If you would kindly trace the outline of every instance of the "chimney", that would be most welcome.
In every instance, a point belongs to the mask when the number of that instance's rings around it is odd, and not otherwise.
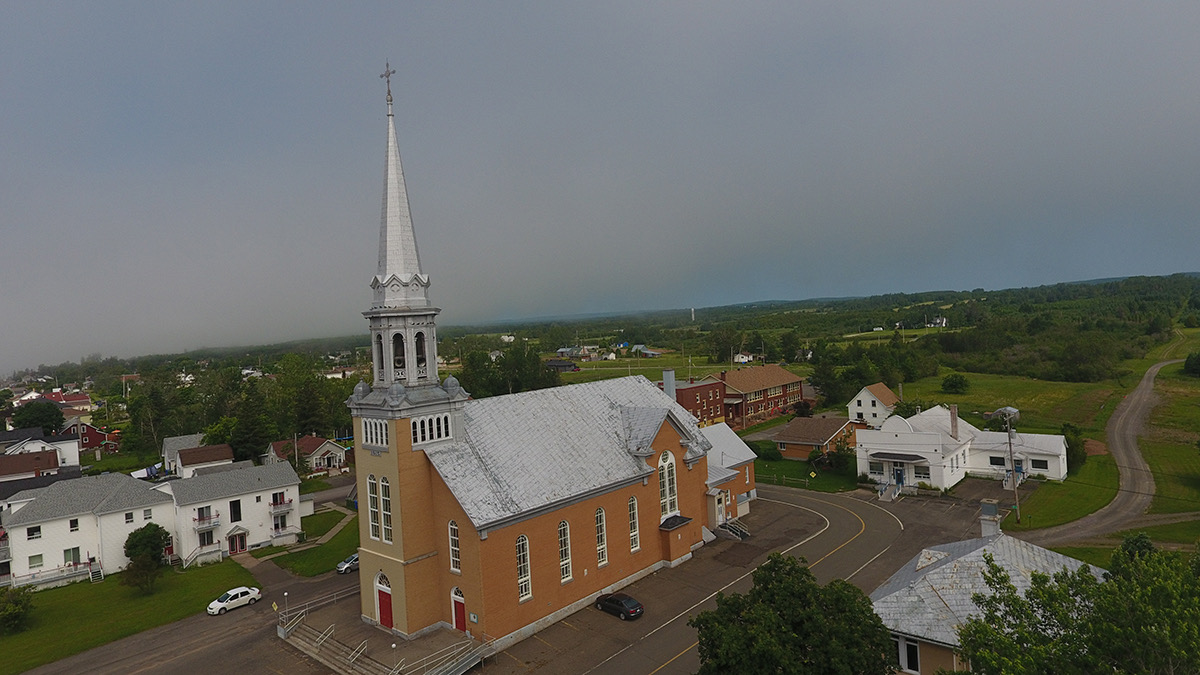
[[[980,504],[981,514],[980,518],[981,528],[981,535],[985,537],[1000,534],[1001,530],[1000,525],[1001,519],[998,512],[998,500],[994,499],[982,499]]]
[[[663,390],[672,400],[676,400],[676,394],[675,371],[672,369],[665,369],[662,374],[663,380]]]
[[[956,404],[952,404],[949,406],[950,414],[950,434],[953,439],[958,440],[958,424],[959,420],[958,415],[958,408]]]
[[[725,381],[726,377],[727,371],[723,370],[720,372],[720,376],[719,376],[721,381]]]
[[[899,395],[898,397],[902,402],[904,398],[903,391],[903,382],[899,382]]]

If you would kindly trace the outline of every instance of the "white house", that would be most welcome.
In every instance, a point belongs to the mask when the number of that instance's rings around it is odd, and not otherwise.
[[[182,449],[178,451],[178,475],[184,478],[191,478],[198,469],[228,464],[233,464],[234,454],[232,448],[227,444],[221,444]]]
[[[63,435],[29,438],[9,445],[3,452],[8,455],[47,451],[52,451],[57,454],[59,466],[79,466],[80,444],[79,436],[74,434],[65,434]]]
[[[129,563],[124,554],[124,544],[129,534],[149,522],[156,522],[169,530],[173,529],[174,511],[170,496],[154,489],[152,485],[118,472],[57,482],[46,487],[22,491],[0,505],[0,521],[7,536],[11,582],[13,586],[34,585],[46,587],[67,583],[90,575],[118,571]]]
[[[853,421],[861,422],[873,427],[877,427],[893,413],[895,406],[900,400],[886,385],[881,382],[864,387],[848,404],[848,417]]]
[[[957,416],[957,406],[937,406],[906,419],[893,415],[875,429],[858,430],[856,434],[856,450],[859,473],[868,475],[881,485],[881,493],[889,497],[915,488],[920,482],[937,489],[951,488],[969,472],[974,476],[993,477],[1007,482],[1015,476],[1018,484],[1030,476],[1040,476],[1053,480],[1065,479],[1067,471],[1065,437],[1058,435],[1012,432],[1010,461],[1010,435],[1004,432],[982,431]]]
[[[266,465],[204,472],[188,478],[160,483],[157,488],[174,499],[174,529],[177,534],[175,551],[183,560],[185,566],[197,562],[219,562],[224,556],[263,546],[294,544],[300,531],[300,480],[290,464],[281,462]]]
[[[180,450],[202,446],[203,433],[163,438],[161,455],[163,459],[164,470],[169,473],[178,474],[178,454]]]
[[[295,440],[277,441],[270,444],[266,452],[262,456],[262,463],[283,462],[295,453],[305,461],[304,466],[312,473],[324,472],[339,473],[346,464],[346,448],[332,441],[313,435],[301,437]]]

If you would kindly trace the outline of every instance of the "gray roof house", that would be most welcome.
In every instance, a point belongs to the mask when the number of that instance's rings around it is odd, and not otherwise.
[[[113,473],[61,481],[44,487],[19,492],[4,502],[0,515],[3,529],[9,533],[12,585],[50,586],[71,581],[80,576],[123,568],[129,562],[124,553],[124,544],[129,532],[155,521],[169,530],[173,527],[173,509],[171,496],[155,489],[153,485],[120,473]]]
[[[300,531],[300,511],[299,478],[289,463],[282,462],[256,466],[222,465],[219,470],[198,473],[188,478],[164,482],[157,488],[173,496],[175,528],[177,533],[175,553],[182,559],[184,565],[221,560],[224,556],[263,546],[288,544],[296,541]]]
[[[169,437],[163,439],[161,455],[162,454],[165,470],[170,473],[177,473],[178,469],[178,454],[180,450],[198,447],[202,445],[203,434],[191,434],[179,436]]]
[[[925,548],[870,595],[875,610],[897,642],[902,672],[933,673],[941,669],[956,670],[968,667],[954,652],[958,645],[957,627],[979,611],[972,599],[972,594],[989,591],[982,578],[986,568],[985,553],[990,553],[996,563],[1007,572],[1018,591],[1023,594],[1031,585],[1032,574],[1036,572],[1051,575],[1065,568],[1074,572],[1086,563],[1000,533],[985,537]]]

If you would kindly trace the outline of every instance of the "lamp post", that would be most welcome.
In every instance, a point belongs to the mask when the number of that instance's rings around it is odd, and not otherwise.
[[[283,594],[285,602],[285,610],[284,614],[286,618],[284,620],[290,620],[290,616],[288,616],[289,612],[288,611],[288,592],[285,591]]]
[[[396,653],[395,651],[397,644],[392,642],[391,647],[393,659],[392,660],[392,672],[394,672],[396,667]]]

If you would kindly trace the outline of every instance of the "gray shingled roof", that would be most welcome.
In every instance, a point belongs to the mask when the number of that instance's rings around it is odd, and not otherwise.
[[[644,446],[652,419],[676,423],[691,442],[684,459],[699,459],[712,447],[690,414],[645,377],[637,376],[579,384],[464,402],[464,425],[454,442],[428,447],[426,454],[478,530],[535,513],[550,506],[620,486],[652,474],[654,470],[633,453]]]
[[[300,480],[291,465],[285,462],[280,462],[259,466],[252,466],[236,470],[194,475],[189,478],[169,482],[175,498],[175,503],[180,506],[232,497],[249,493],[282,488],[291,485],[298,485]]]
[[[203,434],[191,434],[182,436],[168,437],[163,439],[163,455],[165,460],[169,463],[174,462],[178,460],[178,452],[181,450],[200,446],[202,444]]]
[[[13,496],[9,501],[20,501],[33,498],[31,502],[5,519],[6,527],[34,524],[81,514],[92,513],[99,515],[136,509],[171,501],[170,495],[154,489],[153,485],[120,473],[111,473],[56,482],[46,487],[21,492]]]
[[[950,646],[958,646],[957,627],[980,612],[970,597],[976,592],[989,592],[982,578],[986,563],[983,557],[985,552],[991,553],[995,562],[1009,574],[1015,587],[1022,595],[1031,585],[1031,576],[1034,571],[1050,575],[1067,568],[1073,571],[1083,566],[1083,562],[1002,534],[932,547],[923,550],[870,595],[875,610],[889,630]]]

